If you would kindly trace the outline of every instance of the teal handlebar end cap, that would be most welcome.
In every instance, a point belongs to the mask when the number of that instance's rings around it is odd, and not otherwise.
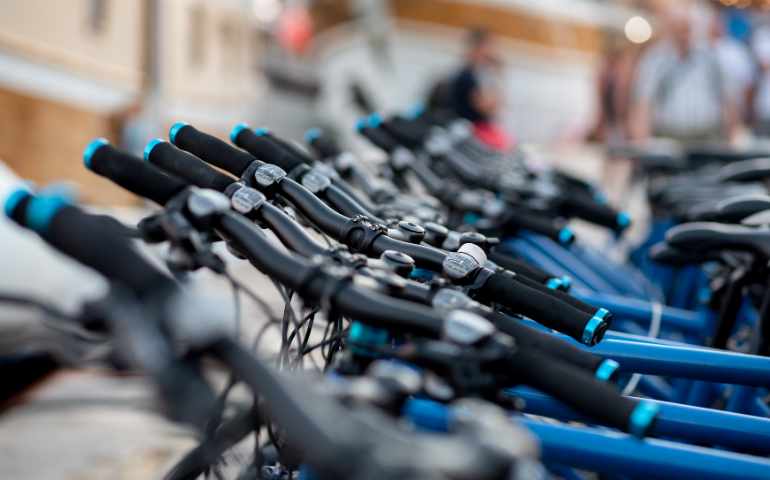
[[[410,103],[407,107],[404,112],[404,116],[409,119],[414,119],[420,116],[425,110],[426,106],[424,100],[415,100]]]
[[[27,185],[20,185],[11,192],[6,199],[4,205],[5,214],[10,218],[18,204],[25,198],[32,196],[32,192],[30,190]]]
[[[359,132],[364,128],[367,126],[367,119],[364,117],[359,117],[354,123],[354,129]]]
[[[169,135],[169,140],[172,145],[176,146],[175,138],[179,130],[185,126],[189,125],[188,123],[184,122],[179,122],[172,126],[170,130]]]
[[[369,116],[368,121],[368,125],[372,128],[376,128],[381,125],[382,121],[382,117],[380,113],[378,112],[374,112]]]
[[[651,402],[641,401],[633,411],[629,420],[628,432],[634,436],[639,438],[643,438],[647,435],[654,420],[660,411],[660,406]]]
[[[149,157],[151,153],[151,152],[155,147],[156,146],[161,143],[165,143],[165,141],[161,139],[155,139],[150,142],[149,142],[145,148],[143,153],[143,157],[145,161],[149,162]]]
[[[595,345],[601,341],[608,328],[607,324],[603,319],[594,316],[589,321],[584,329],[582,336],[582,343],[590,347]]]
[[[561,229],[558,235],[558,239],[560,243],[564,244],[568,244],[574,241],[575,237],[574,233],[567,227]]]
[[[617,218],[616,222],[619,229],[623,229],[627,227],[631,222],[631,216],[630,212],[626,211],[622,211],[617,217]]]
[[[85,148],[83,152],[83,158],[85,166],[90,170],[92,170],[91,163],[91,159],[94,153],[101,147],[110,143],[105,138],[98,138],[89,143]]]
[[[605,382],[610,380],[618,373],[620,368],[620,364],[614,360],[610,359],[605,359],[600,365],[597,369],[595,373],[595,377],[600,380]]]
[[[260,136],[270,133],[270,129],[268,127],[264,126],[258,128],[253,132],[257,135]]]
[[[58,196],[49,196],[47,197],[34,197],[30,202],[27,208],[26,215],[26,226],[36,232],[40,235],[46,237],[50,223],[55,214],[62,208],[70,204],[66,198]]]
[[[320,137],[323,133],[321,129],[317,127],[312,127],[305,132],[303,137],[306,143],[309,143],[316,139]]]
[[[230,139],[232,143],[235,143],[235,140],[240,132],[243,130],[250,130],[250,128],[248,124],[244,123],[240,123],[233,128],[230,133]]]

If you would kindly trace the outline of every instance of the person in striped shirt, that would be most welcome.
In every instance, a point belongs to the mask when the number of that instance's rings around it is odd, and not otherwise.
[[[643,55],[638,66],[634,95],[632,118],[632,136],[642,140],[653,136],[671,138],[687,144],[731,140],[735,125],[735,112],[728,85],[723,78],[718,58],[707,45],[692,40],[692,9],[684,6],[674,6],[667,11],[666,20],[668,30],[658,43],[649,48]]]

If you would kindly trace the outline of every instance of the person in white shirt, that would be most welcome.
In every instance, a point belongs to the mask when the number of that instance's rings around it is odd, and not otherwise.
[[[712,18],[712,46],[721,70],[722,78],[727,88],[727,93],[734,107],[736,113],[739,117],[744,119],[748,117],[748,100],[756,75],[757,70],[755,62],[749,47],[743,42],[731,36],[724,33],[723,22],[715,14]]]
[[[666,16],[668,35],[644,53],[638,66],[632,114],[632,136],[637,139],[646,139],[654,136],[671,138],[686,143],[729,140],[733,134],[735,116],[732,102],[716,54],[705,45],[695,43],[692,39],[692,13],[688,7],[676,6],[671,8]]]
[[[754,126],[754,131],[756,135],[766,137],[770,136],[770,26],[766,25],[757,28],[754,32],[751,39],[751,48],[758,65],[758,74],[757,87],[753,104]]]

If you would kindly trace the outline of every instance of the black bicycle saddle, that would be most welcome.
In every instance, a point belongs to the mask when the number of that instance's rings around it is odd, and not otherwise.
[[[761,211],[770,210],[770,196],[764,195],[744,195],[721,201],[716,208],[716,216],[718,221],[725,223],[731,223],[735,224],[739,223],[746,218]]]
[[[748,252],[753,254],[766,263],[770,258],[770,230],[734,225],[706,222],[696,222],[679,225],[668,230],[665,239],[668,245],[691,254],[702,254],[713,251],[734,250]]]
[[[693,254],[671,246],[664,242],[659,242],[650,247],[648,252],[650,257],[654,262],[674,267],[681,267],[686,265],[703,263],[712,260],[718,260],[717,256],[709,254]]]
[[[726,165],[720,169],[718,176],[721,182],[726,182],[734,181],[736,182],[759,181],[764,179],[770,176],[770,158],[764,157],[762,158],[755,158]]]

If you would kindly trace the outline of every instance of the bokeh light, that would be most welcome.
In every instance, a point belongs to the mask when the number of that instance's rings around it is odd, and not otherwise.
[[[625,26],[625,36],[631,41],[638,44],[648,41],[652,35],[652,28],[649,22],[641,16],[635,16],[628,20]]]

